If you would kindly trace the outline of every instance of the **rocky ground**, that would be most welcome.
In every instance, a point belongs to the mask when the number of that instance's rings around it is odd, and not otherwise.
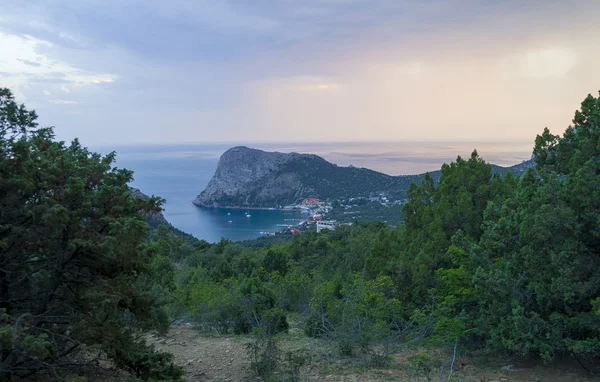
[[[215,336],[202,334],[187,324],[173,327],[166,336],[152,336],[148,339],[160,349],[173,353],[177,363],[186,367],[188,381],[254,381],[261,380],[252,375],[245,345],[250,341],[250,337],[238,336]],[[425,375],[411,371],[411,357],[418,353],[416,349],[395,355],[386,368],[365,367],[365,362],[358,359],[344,359],[337,354],[334,347],[320,340],[310,339],[293,330],[290,334],[282,335],[279,340],[283,355],[287,351],[299,351],[310,355],[310,361],[300,369],[300,381],[412,381],[427,381]],[[590,374],[574,361],[560,363],[549,366],[539,362],[521,363],[498,359],[457,357],[451,381],[494,382],[533,381],[556,382],[585,382],[600,381],[600,369],[594,374]],[[272,380],[284,380],[283,375],[275,374]],[[435,372],[429,380],[438,382],[439,377]],[[435,356],[443,358],[449,355],[441,352]]]
[[[170,352],[175,355],[177,364],[185,366],[187,371],[186,376],[189,381],[246,381],[249,374],[246,350],[240,337],[228,336],[211,336],[201,335],[198,331],[191,328],[187,325],[172,328],[166,337],[154,336],[150,337],[150,341],[159,349]]]

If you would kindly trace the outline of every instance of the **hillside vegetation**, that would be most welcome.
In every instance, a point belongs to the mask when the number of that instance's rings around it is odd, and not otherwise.
[[[223,240],[213,245],[174,233],[165,225],[151,231],[144,220],[160,209],[160,199],[135,196],[127,186],[132,172],[112,168],[113,155],[103,157],[89,152],[76,142],[69,146],[53,140],[51,129],[37,129],[34,114],[13,102],[9,91],[3,90],[0,106],[2,134],[0,180],[0,313],[1,379],[40,373],[60,376],[87,373],[106,362],[144,380],[178,380],[183,374],[169,354],[157,351],[142,341],[144,330],[165,331],[170,321],[191,322],[202,332],[246,335],[249,371],[265,380],[300,380],[299,370],[314,361],[299,348],[281,346],[290,328],[301,328],[301,336],[332,345],[336,353],[374,368],[387,365],[396,352],[414,351],[408,371],[414,380],[449,380],[457,375],[456,354],[490,354],[551,362],[570,357],[590,373],[596,373],[600,355],[600,201],[600,98],[588,96],[561,138],[546,130],[535,139],[535,167],[518,176],[500,176],[476,153],[442,166],[438,183],[429,175],[408,188],[402,227],[390,227],[381,222],[358,223],[322,233],[310,232],[294,236],[290,242],[263,243],[258,247]],[[438,362],[428,349],[447,350],[446,361]]]

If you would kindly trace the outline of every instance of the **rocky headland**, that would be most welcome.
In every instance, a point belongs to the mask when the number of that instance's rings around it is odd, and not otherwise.
[[[218,163],[216,171],[206,188],[192,201],[196,206],[211,208],[271,208],[293,204],[310,197],[331,200],[356,197],[367,197],[384,193],[394,200],[405,200],[411,182],[419,183],[425,174],[394,176],[363,168],[337,166],[316,155],[310,154],[268,152],[243,146],[236,146],[223,153]],[[505,173],[509,171],[520,173],[530,166],[532,161],[527,161],[511,167],[492,166],[495,172]],[[429,173],[437,182],[441,171],[434,171]]]

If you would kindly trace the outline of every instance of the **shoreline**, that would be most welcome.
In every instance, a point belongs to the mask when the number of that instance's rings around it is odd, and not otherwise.
[[[277,210],[279,211],[284,209],[269,208],[267,207],[244,207],[228,206],[208,207],[210,206],[200,205],[194,204],[196,207],[204,209],[218,209],[239,210]]]
[[[217,209],[240,210],[254,210],[277,211],[304,211],[304,208],[285,208],[263,207],[251,207],[229,206],[215,206],[217,207],[212,206],[200,205],[192,202],[193,205],[199,208],[206,209]]]

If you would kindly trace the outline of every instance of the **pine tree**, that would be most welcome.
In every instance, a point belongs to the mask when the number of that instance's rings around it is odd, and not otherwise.
[[[108,355],[118,365],[143,378],[165,375],[180,376],[182,372],[170,363],[171,355],[156,352],[134,337],[136,330],[154,327],[152,295],[135,287],[139,277],[148,274],[153,255],[146,240],[149,233],[144,214],[160,211],[160,199],[155,197],[146,200],[135,195],[128,186],[133,172],[113,167],[115,153],[104,156],[88,151],[76,139],[69,145],[54,140],[52,128],[38,128],[35,113],[16,103],[9,89],[0,89],[0,377],[24,376],[43,370],[50,370],[57,374],[67,368],[89,362],[90,357],[86,350],[91,347]]]

